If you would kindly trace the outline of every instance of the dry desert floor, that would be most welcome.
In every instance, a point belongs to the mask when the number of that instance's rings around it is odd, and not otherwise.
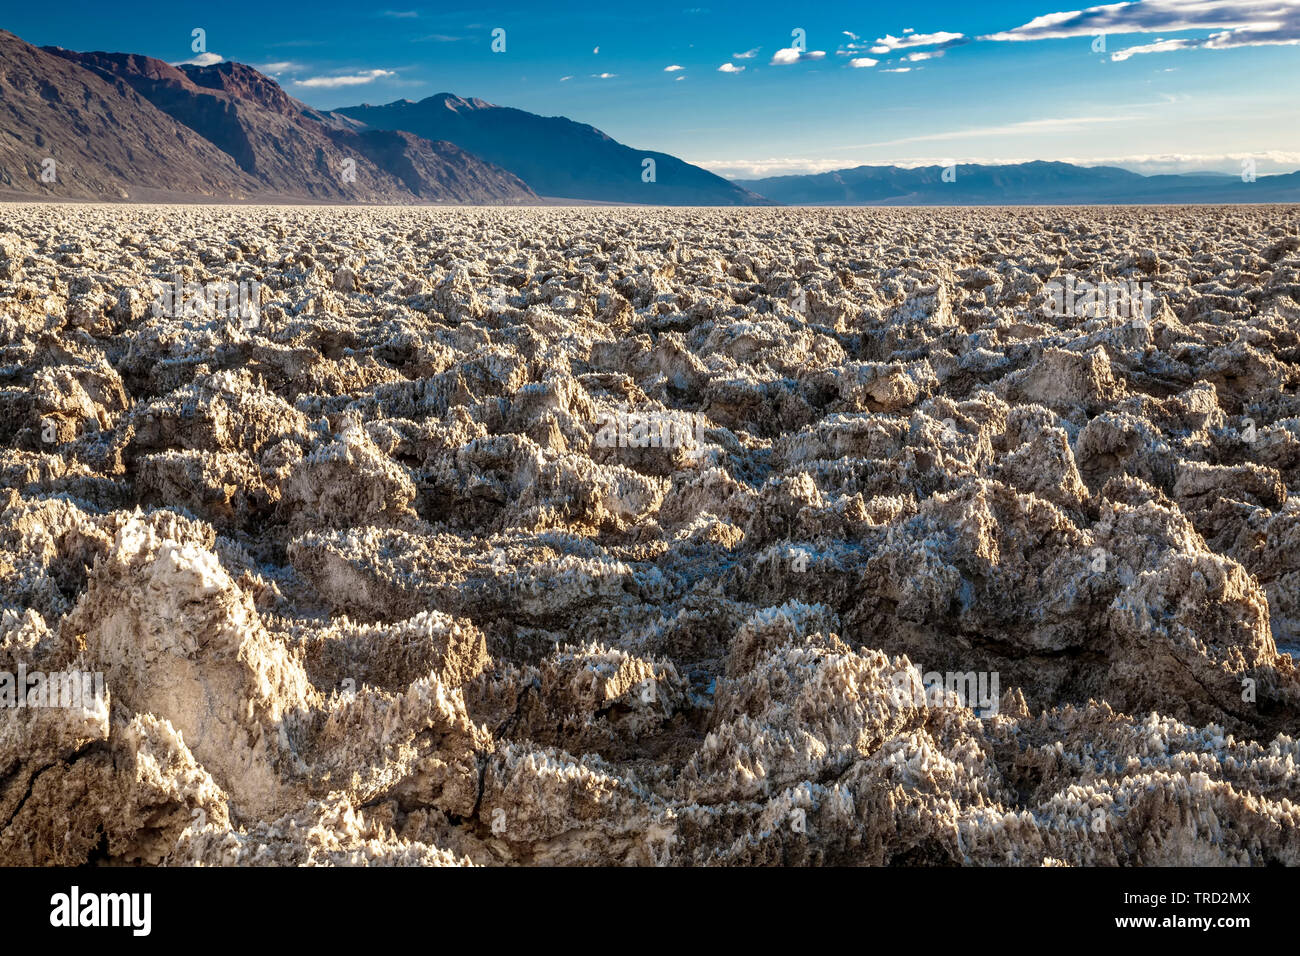
[[[1300,863],[1300,607],[1300,211],[1295,207],[947,209],[469,209],[6,205],[0,223],[0,864],[1162,865]]]

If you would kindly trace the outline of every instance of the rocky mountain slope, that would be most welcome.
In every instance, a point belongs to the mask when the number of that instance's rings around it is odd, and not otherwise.
[[[130,86],[85,69],[61,57],[36,48],[0,29],[0,191],[28,194],[48,198],[124,198],[152,189],[209,198],[241,198],[256,192],[258,181],[240,168],[235,159],[209,141],[156,108]],[[43,170],[51,168],[54,182],[42,181]]]
[[[482,100],[441,93],[418,102],[403,100],[380,106],[364,105],[332,111],[376,129],[404,130],[429,138],[450,140],[521,177],[538,194],[549,197],[629,203],[700,205],[769,204],[765,198],[666,153],[627,147],[594,127],[562,117],[545,117],[517,109],[493,105]],[[643,181],[644,162],[647,158],[655,160],[655,181]]]
[[[216,198],[274,197],[334,202],[517,202],[536,198],[518,178],[449,143],[380,131],[355,131],[291,98],[271,79],[240,63],[175,67],[150,57],[115,53],[79,53],[58,48],[35,49],[7,33],[0,40],[23,70],[6,72],[16,96],[0,136],[10,141],[7,163],[0,154],[0,172],[8,189],[51,197],[139,195],[144,188]],[[50,143],[61,176],[53,183],[40,182],[37,140]],[[144,137],[136,128],[148,128],[153,138]]]
[[[0,225],[0,672],[101,673],[106,695],[71,706],[0,707],[0,863],[1208,865],[1300,862],[1300,209],[1293,207],[1073,210],[513,210],[89,207],[12,205]],[[198,296],[184,311],[151,308],[156,283],[255,284],[257,310],[235,316]],[[1151,308],[1076,297],[1084,282],[1137,285]]]

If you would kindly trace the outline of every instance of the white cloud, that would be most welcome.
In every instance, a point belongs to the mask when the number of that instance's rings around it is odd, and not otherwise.
[[[1019,27],[981,37],[997,41],[1025,41],[1111,34],[1166,32],[1197,29],[1230,29],[1259,24],[1261,20],[1294,17],[1298,4],[1292,0],[1198,0],[1189,3],[1185,0],[1132,0],[1079,10],[1042,15]]]
[[[825,51],[802,51],[792,47],[777,50],[771,60],[769,65],[786,65],[809,60],[820,59],[825,56]]]
[[[685,79],[685,76],[677,76],[676,78],[675,76],[675,81],[681,81]]]
[[[380,15],[385,17],[403,19],[417,19],[419,15],[417,11],[410,10],[406,11],[396,11],[388,10],[382,12]]]
[[[208,66],[223,62],[225,58],[218,54],[211,52],[205,52],[189,60],[179,62],[171,65],[178,66],[185,65]]]
[[[684,69],[682,66],[674,64],[675,65],[670,65],[664,68],[664,72],[673,72],[680,71]]]
[[[1147,174],[1204,171],[1239,172],[1242,159],[1254,159],[1262,172],[1266,168],[1272,171],[1291,172],[1300,169],[1300,152],[1273,150],[1211,154],[1144,154],[1105,158],[1065,158],[1059,161],[1089,166],[1102,165],[1116,165]]]
[[[909,72],[913,69],[909,67],[902,67],[900,68],[891,68],[882,70],[879,72],[890,73],[904,73]]]
[[[394,71],[378,69],[355,74],[347,75],[311,77],[305,80],[298,80],[292,81],[294,85],[306,88],[324,88],[328,89],[368,84],[376,80],[397,76]]]
[[[597,46],[593,48],[593,54],[599,54],[600,47],[598,46]]]
[[[919,135],[889,140],[830,148],[836,150],[887,147],[923,142],[931,142],[1005,135],[1042,133],[1051,134],[1084,130],[1094,125],[1132,121],[1142,121],[1144,117],[1136,115],[1119,115],[1115,116],[1080,116],[1022,121],[1006,124]],[[908,72],[912,68],[905,67],[881,72]]]
[[[861,68],[867,68],[876,66],[880,60],[864,57],[849,59],[849,66],[856,69]]]
[[[286,72],[299,72],[306,68],[302,65],[292,61],[278,61],[259,65],[256,68],[261,72],[273,76],[277,76]]]
[[[694,163],[718,175],[732,179],[750,179],[784,175],[795,175],[824,172],[844,168],[845,164],[843,160],[833,160],[802,158],[770,158],[759,160],[724,160],[698,161]]]
[[[612,73],[604,72],[599,74],[591,74],[592,78],[607,79],[616,77],[618,75]]]
[[[1123,2],[1040,16],[1019,27],[986,36],[981,39],[1018,42],[1109,34],[1169,33],[1196,30],[1217,30],[1208,37],[1167,39],[1114,52],[1111,60],[1123,60],[1138,54],[1194,49],[1223,49],[1252,46],[1300,44],[1300,0],[1143,0],[1139,2]]]
[[[926,52],[922,51],[914,52],[905,56],[904,59],[910,62],[922,61],[934,58],[938,58],[944,56],[944,51],[940,50]]]
[[[723,64],[717,68],[719,72],[730,73],[737,73],[742,72],[747,68],[744,66],[738,66],[729,62]]]
[[[1165,40],[1161,39],[1153,43],[1131,47],[1113,53],[1111,57],[1112,61],[1124,61],[1134,55],[1172,51],[1192,48],[1196,44],[1190,39],[1173,39]]]
[[[854,56],[867,49],[867,44],[860,41],[861,37],[851,31],[840,31],[846,36],[850,38],[850,42],[842,44],[836,49],[836,55],[841,56]]]
[[[756,47],[742,53],[733,53],[732,58],[735,59],[749,59],[754,58],[761,49],[761,47]]]
[[[955,45],[955,43],[966,39],[963,34],[951,32],[939,32],[927,34],[910,33],[908,30],[904,30],[905,37],[895,37],[888,34],[876,40],[871,52],[886,53],[896,50],[920,46],[937,45]]]
[[[574,78],[572,75],[560,77],[560,82],[564,82],[570,80]]]

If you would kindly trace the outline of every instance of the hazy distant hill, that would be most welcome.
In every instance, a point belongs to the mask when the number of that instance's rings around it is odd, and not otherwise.
[[[958,165],[954,182],[943,182],[943,167],[862,166],[819,174],[784,176],[734,182],[780,203],[815,205],[967,205],[1177,203],[1235,203],[1300,201],[1300,173],[1259,177],[1247,184],[1238,176],[1209,173],[1146,176],[1116,167],[1083,167],[1067,163],[1042,161],[1011,165]]]
[[[701,168],[664,153],[627,147],[592,126],[561,117],[548,117],[443,92],[420,101],[402,100],[381,106],[363,105],[333,111],[376,129],[400,129],[428,138],[449,140],[519,176],[541,196],[632,203],[720,205],[764,204],[765,199]],[[655,182],[643,182],[643,162],[646,157],[655,159]]]

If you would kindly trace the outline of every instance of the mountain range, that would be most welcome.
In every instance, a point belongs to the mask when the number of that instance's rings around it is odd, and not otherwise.
[[[517,202],[537,199],[520,179],[451,143],[431,141],[408,133],[355,129],[288,96],[272,79],[238,63],[177,67],[149,57],[130,54],[78,53],[58,48],[36,48],[0,30],[0,189],[48,198],[133,198],[283,199],[340,202]],[[52,159],[52,176],[41,176]]]
[[[862,166],[817,174],[781,176],[735,182],[780,204],[813,205],[1036,205],[1237,203],[1300,202],[1300,173],[1260,176],[1248,182],[1239,175],[1196,173],[1147,176],[1114,166],[1085,167],[1062,162],[1035,162],[1001,165],[964,164],[953,167]],[[946,182],[944,169],[951,169]]]
[[[762,204],[768,201],[698,167],[661,152],[631,149],[590,126],[447,94],[383,106],[321,112],[290,96],[275,81],[249,66],[227,61],[207,66],[170,64],[144,55],[35,47],[0,29],[0,195],[79,199],[186,199],[398,203],[527,203],[549,198],[573,201],[719,205]],[[49,160],[54,160],[49,182],[43,175]],[[646,174],[646,159],[654,159],[653,176]]]
[[[952,167],[862,166],[825,173],[730,181],[664,152],[631,148],[591,126],[560,116],[547,117],[452,94],[321,112],[290,96],[273,79],[244,64],[174,65],[144,55],[35,47],[0,29],[0,198],[487,204],[574,201],[667,205],[981,205],[1300,202],[1300,172],[1254,179],[1210,173],[1146,176],[1116,167],[1084,167],[1058,162]]]
[[[449,140],[518,175],[542,196],[612,202],[687,205],[768,204],[768,200],[703,169],[662,152],[634,149],[618,142],[596,128],[562,117],[544,117],[514,108],[496,106],[479,99],[468,99],[442,92],[418,102],[403,100],[381,106],[364,105],[339,109],[335,112],[362,122],[367,128],[408,131],[429,138]],[[654,181],[644,179],[647,159],[653,160]]]

